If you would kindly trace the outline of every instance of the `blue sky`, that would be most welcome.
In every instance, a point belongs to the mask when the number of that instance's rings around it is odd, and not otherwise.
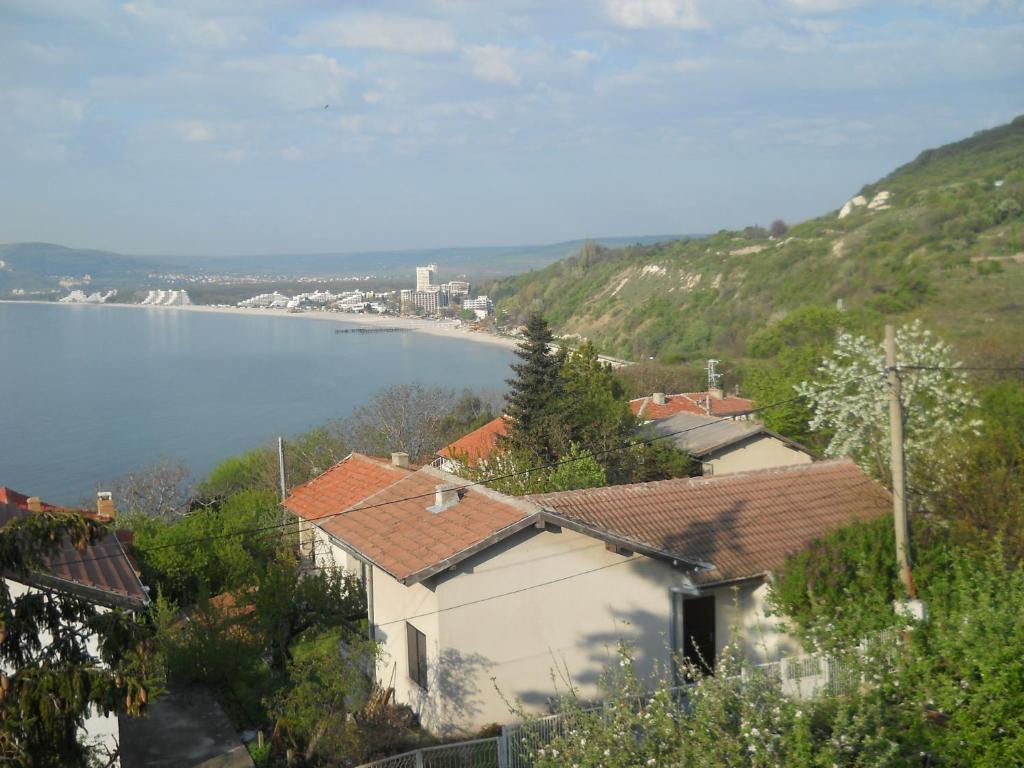
[[[449,0],[350,2],[319,0],[3,0],[0,11],[0,242],[35,240],[148,254],[282,253],[551,242],[582,237],[697,232],[813,216],[840,205],[860,187],[925,149],[1007,121],[1024,110],[1024,3],[1019,0],[886,0]]]

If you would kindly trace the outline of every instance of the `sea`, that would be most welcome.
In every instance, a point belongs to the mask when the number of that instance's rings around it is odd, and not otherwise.
[[[198,478],[226,457],[346,416],[388,385],[413,382],[494,392],[503,391],[513,353],[502,346],[408,331],[391,333],[335,333],[335,329],[360,327],[325,319],[240,315],[147,308],[0,303],[0,484],[56,504],[78,504],[129,471],[167,459],[183,461]]]

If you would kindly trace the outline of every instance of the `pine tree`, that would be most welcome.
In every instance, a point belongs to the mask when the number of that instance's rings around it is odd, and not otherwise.
[[[131,616],[119,610],[102,612],[94,605],[71,595],[39,588],[14,596],[7,579],[0,580],[0,665],[5,671],[0,674],[0,761],[6,765],[40,767],[91,766],[100,755],[79,741],[79,730],[93,707],[103,714],[122,712],[138,716],[144,708],[149,694],[139,675],[145,676],[148,657],[144,652],[144,632]],[[69,540],[79,549],[104,534],[102,527],[77,515],[63,514],[33,514],[10,522],[0,529],[0,572],[11,575],[45,572],[45,558],[59,551],[63,541]],[[90,646],[89,637],[97,638],[98,653]],[[48,636],[48,644],[39,641]]]
[[[511,365],[516,377],[506,380],[510,388],[506,396],[506,414],[510,419],[509,432],[505,439],[505,448],[526,453],[542,461],[549,461],[557,458],[568,444],[568,438],[558,413],[561,402],[561,371],[565,355],[550,350],[553,336],[544,318],[538,313],[530,316],[526,328],[526,335],[514,354],[522,361]]]

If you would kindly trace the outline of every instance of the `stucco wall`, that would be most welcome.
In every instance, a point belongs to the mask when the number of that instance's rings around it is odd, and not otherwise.
[[[738,445],[724,449],[703,460],[704,465],[710,464],[715,475],[793,465],[811,463],[812,457],[805,452],[792,448],[776,438],[769,435],[759,435]]]

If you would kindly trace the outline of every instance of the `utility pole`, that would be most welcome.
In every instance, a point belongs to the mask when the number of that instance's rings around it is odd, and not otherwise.
[[[286,499],[287,495],[287,491],[285,471],[284,446],[283,437],[278,436],[278,453],[279,471],[280,491],[282,504]],[[287,524],[287,510],[283,510],[283,523]]]
[[[901,381],[897,363],[897,351],[894,325],[885,325],[885,354],[889,388],[890,412],[891,468],[896,551],[900,579],[910,599],[916,599],[916,592],[913,581],[908,546],[909,538],[907,508],[903,421],[903,412],[901,396]]]

